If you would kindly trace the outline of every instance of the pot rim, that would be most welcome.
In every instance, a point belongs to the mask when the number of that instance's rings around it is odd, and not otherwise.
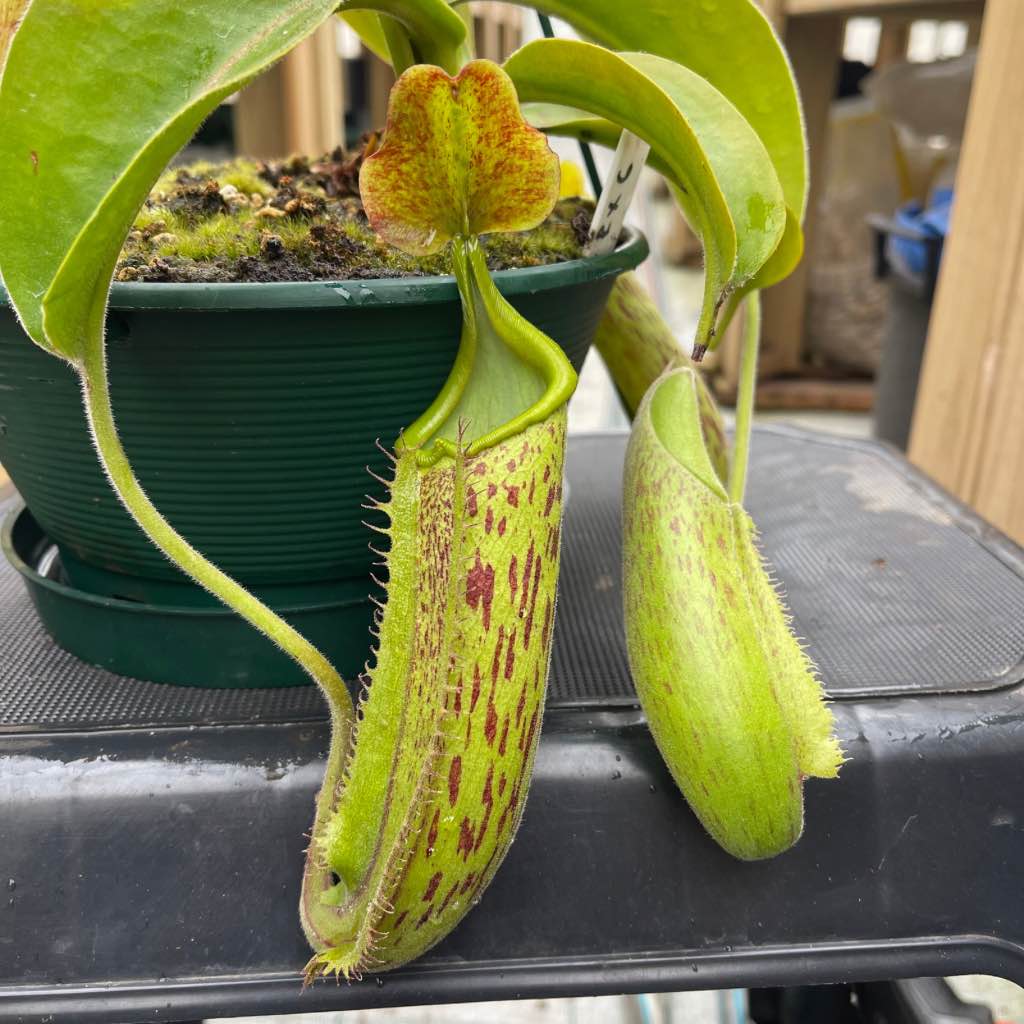
[[[432,276],[331,281],[199,283],[113,283],[107,308],[122,311],[159,310],[206,311],[345,308],[371,308],[385,306],[422,306],[455,301],[459,293],[453,276]],[[536,267],[517,268],[494,272],[494,278],[503,296],[514,296],[592,282],[636,268],[649,254],[649,246],[642,232],[627,226],[624,239],[611,253]],[[0,302],[9,303],[5,289],[0,284]]]

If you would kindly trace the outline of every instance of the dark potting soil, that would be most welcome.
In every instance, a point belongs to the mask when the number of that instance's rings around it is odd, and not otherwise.
[[[447,251],[425,258],[410,257],[379,239],[366,221],[358,191],[359,169],[366,154],[376,147],[377,137],[370,135],[358,152],[346,154],[339,149],[319,159],[295,157],[277,163],[238,159],[222,164],[198,163],[169,170],[160,178],[139,214],[125,244],[114,276],[117,281],[214,283],[368,279],[446,274],[451,270]],[[491,270],[552,264],[581,257],[593,213],[591,200],[573,198],[560,200],[546,222],[531,231],[488,235],[482,239]]]

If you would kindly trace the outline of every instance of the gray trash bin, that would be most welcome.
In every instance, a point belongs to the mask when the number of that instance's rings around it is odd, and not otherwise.
[[[876,233],[876,276],[889,280],[890,300],[883,335],[881,358],[877,379],[874,419],[874,436],[905,451],[907,447],[944,239],[942,235],[919,229],[889,217],[873,215],[867,221]],[[913,263],[893,257],[893,241],[914,244],[918,259]]]

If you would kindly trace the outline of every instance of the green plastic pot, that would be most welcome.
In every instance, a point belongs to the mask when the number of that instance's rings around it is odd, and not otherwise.
[[[380,491],[366,468],[383,475],[387,460],[375,442],[388,446],[425,409],[444,382],[457,350],[462,315],[453,278],[259,284],[114,284],[106,323],[113,406],[124,442],[143,486],[174,526],[208,557],[302,627],[306,615],[328,622],[334,609],[335,629],[318,629],[326,653],[348,677],[361,670],[366,651],[370,562],[363,495]],[[0,458],[40,529],[59,549],[59,580],[69,602],[43,616],[58,642],[91,661],[100,660],[63,618],[75,616],[75,593],[174,614],[206,610],[236,632],[230,663],[196,625],[180,635],[191,637],[173,665],[149,665],[133,635],[142,633],[137,621],[101,660],[107,668],[151,680],[208,686],[292,685],[305,682],[305,676],[271,645],[184,577],[155,550],[119,504],[97,464],[86,429],[73,371],[29,342],[5,301],[0,307]],[[612,254],[550,266],[498,272],[497,286],[523,314],[562,345],[577,369],[583,362],[615,277],[639,264],[649,252],[643,236],[633,233]]]

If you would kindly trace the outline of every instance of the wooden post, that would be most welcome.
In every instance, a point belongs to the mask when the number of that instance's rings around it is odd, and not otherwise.
[[[489,59],[496,62],[502,62],[518,47],[521,37],[521,23],[522,13],[518,8],[491,0],[477,0],[471,6],[474,30],[474,40],[478,57]]]
[[[807,127],[811,187],[805,224],[805,251],[813,227],[816,196],[814,186],[822,172],[828,135],[829,112],[837,78],[845,19],[832,15],[787,20],[785,0],[759,0],[762,9],[783,39],[790,57],[801,94]],[[788,278],[762,293],[762,338],[757,376],[761,379],[797,373],[804,363],[803,344],[808,282],[808,264],[805,258]],[[731,324],[718,349],[719,357],[716,387],[722,400],[730,400],[738,385],[740,332]]]
[[[280,62],[259,76],[239,94],[233,108],[235,147],[239,155],[262,159],[269,159],[288,155],[289,149],[285,128],[284,104]]]
[[[876,59],[874,67],[877,70],[905,59],[909,40],[910,28],[913,21],[905,17],[892,16],[888,17],[883,16],[881,20],[881,30]]]
[[[341,63],[337,48],[337,24],[332,17],[298,46],[282,62],[286,124],[292,151],[313,154],[329,151],[343,142],[344,117]]]
[[[488,2],[481,2],[473,6],[474,18],[480,23],[480,28],[477,33],[478,45],[477,56],[495,61],[501,61],[500,23],[499,16],[495,10],[496,4]]]
[[[283,59],[241,93],[235,107],[236,148],[241,155],[265,158],[282,157],[294,153],[316,155],[330,150],[344,141],[344,99],[341,61],[337,51],[335,22],[332,17]]]
[[[837,15],[816,15],[788,19],[784,38],[802,97],[807,128],[811,188],[805,224],[806,250],[809,251],[816,220],[816,200],[820,192],[813,186],[822,180],[828,137],[829,114],[838,76],[845,19]],[[797,371],[803,363],[803,347],[808,279],[808,264],[805,258],[786,280],[763,293],[762,349],[759,375],[766,376]]]
[[[369,127],[370,131],[383,129],[385,125],[389,96],[396,79],[394,72],[391,66],[371,53],[367,53],[367,92],[369,104]]]
[[[1024,4],[1018,0],[988,0],[956,188],[954,212],[933,309],[910,446],[911,459],[1001,529],[1024,543],[1024,174],[1024,135],[1019,126],[1024,104],[1024,78],[1019,67],[1024,45]]]

